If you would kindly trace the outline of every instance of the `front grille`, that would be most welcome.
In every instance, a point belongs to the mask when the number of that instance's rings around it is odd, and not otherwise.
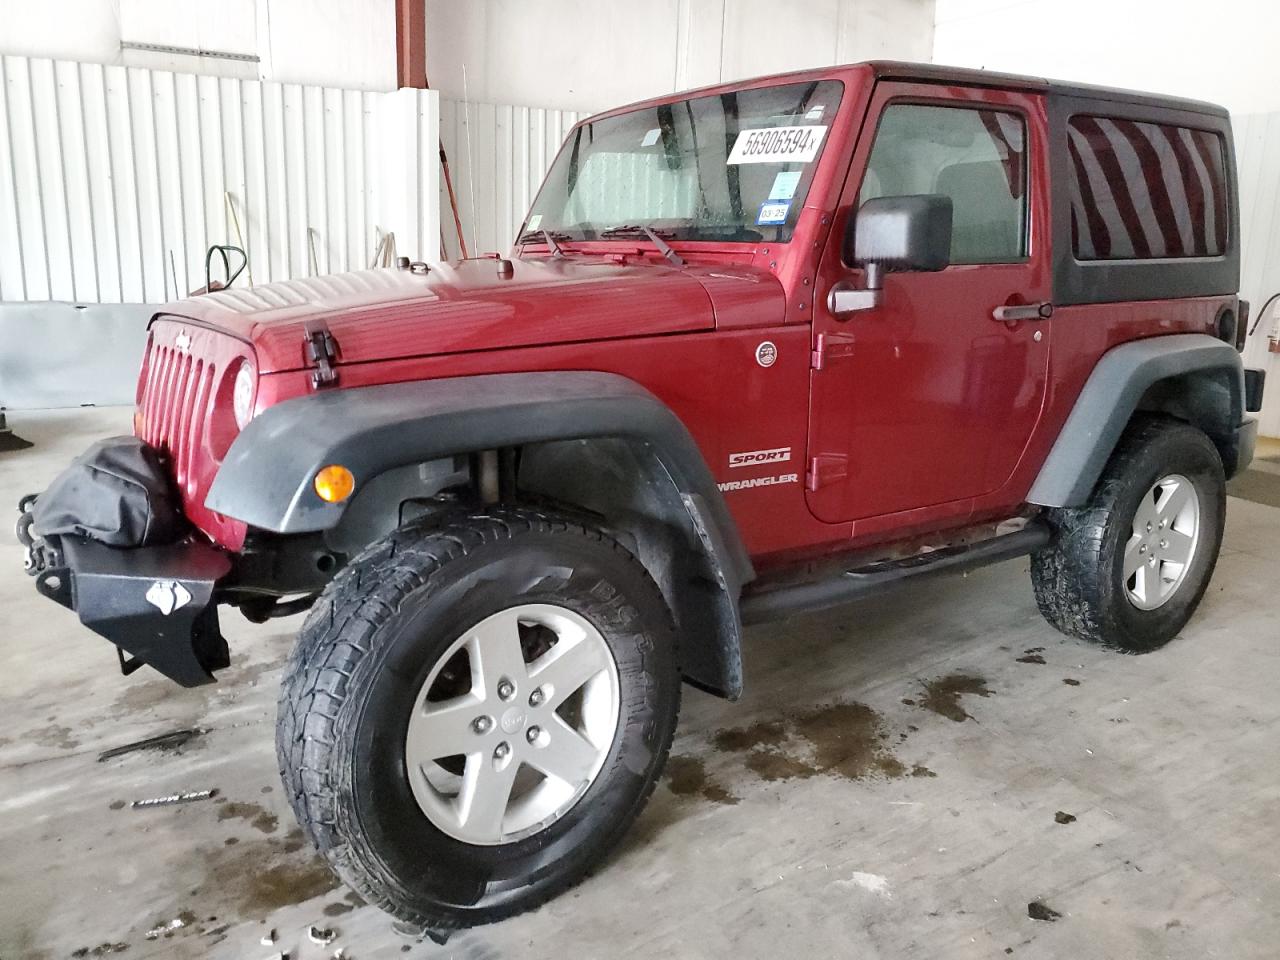
[[[178,486],[186,494],[194,493],[196,456],[200,447],[215,374],[214,364],[202,358],[193,359],[189,352],[176,350],[172,346],[157,344],[153,346],[141,399],[142,439],[168,456]]]

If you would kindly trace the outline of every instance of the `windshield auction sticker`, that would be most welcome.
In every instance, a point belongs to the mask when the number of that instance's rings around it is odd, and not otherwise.
[[[827,129],[825,125],[803,125],[741,130],[727,159],[727,164],[794,162],[809,163],[815,158]]]

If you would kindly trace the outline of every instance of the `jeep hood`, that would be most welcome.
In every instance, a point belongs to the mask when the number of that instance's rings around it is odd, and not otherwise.
[[[519,347],[670,334],[712,329],[716,326],[718,305],[740,325],[745,306],[753,324],[781,323],[785,306],[781,285],[772,274],[745,266],[685,267],[573,257],[565,259],[511,260],[511,273],[502,276],[500,260],[478,259],[442,265],[422,275],[399,269],[367,270],[215,292],[171,304],[160,312],[219,329],[253,344],[262,374],[306,368],[305,329],[309,323],[322,323],[337,341],[339,364]]]

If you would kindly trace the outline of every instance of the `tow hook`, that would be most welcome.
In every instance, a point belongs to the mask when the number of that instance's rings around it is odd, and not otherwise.
[[[44,548],[44,541],[32,532],[33,515],[32,508],[37,498],[33,493],[20,499],[18,506],[19,516],[15,526],[15,534],[19,542],[24,548],[24,571],[35,577],[47,566]]]

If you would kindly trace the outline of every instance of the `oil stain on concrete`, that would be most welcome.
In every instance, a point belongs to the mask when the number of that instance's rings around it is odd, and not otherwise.
[[[991,696],[994,692],[987,687],[985,679],[974,675],[955,673],[922,683],[926,694],[916,704],[955,722],[962,722],[972,718],[961,704],[961,696],[977,696],[985,698]]]
[[[876,777],[931,776],[933,772],[920,765],[909,768],[885,747],[888,735],[881,715],[864,704],[854,702],[831,704],[773,721],[722,731],[714,739],[715,746],[724,753],[745,754],[743,762],[747,770],[767,782],[807,778],[824,774],[855,780]]]
[[[358,894],[353,891],[347,891],[341,901],[326,904],[322,911],[323,915],[327,917],[341,916],[358,908],[366,906],[367,902]]]
[[[30,739],[38,745],[49,748],[65,750],[73,750],[80,745],[80,741],[72,736],[72,728],[52,723],[48,726],[32,731],[29,735]]]
[[[224,913],[238,919],[262,919],[273,911],[323,896],[338,888],[341,884],[322,858],[306,848],[302,830],[295,828],[283,837],[276,836],[244,841],[232,846],[222,845],[202,850],[206,879],[191,892],[201,903],[224,901]]]
[[[218,798],[222,801],[218,811],[218,821],[224,821],[234,819],[240,819],[246,821],[255,829],[265,834],[275,833],[278,825],[278,816],[259,804],[251,802],[228,801],[223,798]]]
[[[739,803],[738,798],[716,782],[708,775],[704,761],[696,757],[683,755],[673,755],[668,758],[664,773],[667,785],[671,792],[678,797],[695,797],[719,804],[733,805]]]

